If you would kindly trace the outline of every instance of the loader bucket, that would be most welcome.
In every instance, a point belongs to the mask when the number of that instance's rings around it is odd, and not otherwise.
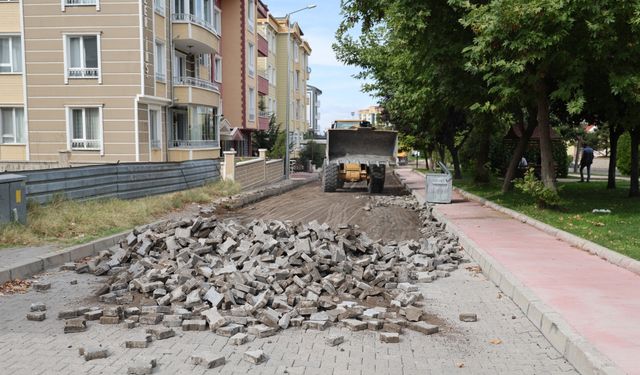
[[[395,160],[397,140],[397,132],[391,131],[375,130],[371,128],[354,128],[350,129],[328,129],[327,150],[328,162],[339,163],[380,164],[387,164],[391,165],[395,164]]]

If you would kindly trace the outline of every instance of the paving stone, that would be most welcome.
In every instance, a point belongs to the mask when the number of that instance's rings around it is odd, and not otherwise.
[[[259,338],[264,338],[272,336],[276,334],[277,333],[277,329],[272,327],[267,326],[263,324],[259,324],[257,325],[251,326],[247,328],[247,332]]]
[[[236,334],[241,332],[245,329],[244,326],[238,324],[232,323],[222,327],[221,327],[215,330],[215,333],[221,336],[227,337],[231,337]]]
[[[44,321],[46,318],[46,313],[41,311],[42,312],[31,312],[26,315],[27,320],[32,321]]]
[[[206,320],[184,320],[182,323],[182,329],[185,331],[206,331],[207,329],[207,324]]]
[[[46,311],[46,306],[44,303],[38,302],[40,303],[35,303],[31,304],[30,309],[31,313],[32,312]]]
[[[266,359],[266,358],[263,351],[261,350],[253,350],[251,351],[246,351],[243,356],[244,360],[253,364],[259,364],[267,360]]]
[[[230,337],[229,342],[233,345],[242,345],[248,342],[248,340],[249,336],[247,334],[239,332]]]
[[[152,337],[149,333],[145,335],[139,335],[136,337],[131,338],[125,341],[125,347],[128,348],[147,348],[149,344],[151,341]]]
[[[101,310],[91,310],[89,311],[84,313],[83,316],[86,320],[90,321],[95,320],[99,320],[103,315],[103,311]]]
[[[161,328],[157,327],[159,328],[148,328],[146,331],[147,334],[151,334],[157,340],[162,340],[170,338],[175,336],[175,332],[173,329],[167,328]]]
[[[422,333],[426,335],[430,335],[438,332],[439,331],[439,327],[435,325],[429,324],[423,321],[419,321],[421,322],[415,322],[411,323],[408,327],[413,330]]]
[[[147,314],[145,315],[140,315],[139,319],[139,323],[141,324],[148,325],[156,325],[161,323],[165,315],[161,314]]]
[[[479,319],[477,319],[477,314],[473,313],[461,313],[459,316],[459,320],[465,322],[475,322]]]
[[[83,332],[87,330],[87,327],[86,320],[82,318],[78,318],[74,319],[70,319],[65,321],[64,331],[65,335],[67,333],[74,333]]]
[[[367,322],[363,322],[355,319],[345,319],[341,321],[344,325],[346,327],[352,331],[358,331],[367,329]]]
[[[332,347],[342,344],[344,341],[344,336],[332,336],[328,338],[327,337],[326,344]]]
[[[400,339],[400,337],[398,333],[387,333],[383,332],[379,334],[380,340],[381,342],[388,343],[399,343]]]
[[[101,317],[100,318],[100,324],[119,324],[121,321],[120,317],[107,316],[103,316]]]
[[[92,347],[86,348],[81,347],[80,349],[79,347],[79,354],[84,357],[85,361],[89,361],[97,359],[103,359],[108,357],[109,353],[108,349],[99,347],[97,348]]]
[[[51,290],[51,283],[47,282],[35,282],[37,283],[33,283],[32,285],[34,289],[35,290],[40,292],[49,290],[50,288]]]
[[[223,366],[226,362],[225,356],[219,356],[208,354],[196,354],[191,356],[191,363],[196,365],[200,365],[208,369],[217,368],[215,367]]]

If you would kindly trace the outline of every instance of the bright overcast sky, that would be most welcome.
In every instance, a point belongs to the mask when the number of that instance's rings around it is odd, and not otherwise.
[[[303,11],[291,16],[291,21],[299,23],[312,49],[310,64],[312,72],[308,83],[317,87],[324,93],[319,98],[321,103],[319,129],[327,129],[334,120],[351,118],[351,113],[374,104],[375,100],[368,95],[360,91],[362,81],[356,79],[351,76],[359,71],[355,68],[348,67],[337,61],[331,46],[335,39],[335,32],[341,20],[340,9],[340,0],[265,0],[273,16],[280,17],[287,13],[301,8],[309,4],[317,4],[316,8]]]

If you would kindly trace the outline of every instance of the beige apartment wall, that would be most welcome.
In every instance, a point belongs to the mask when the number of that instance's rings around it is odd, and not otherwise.
[[[287,101],[287,91],[288,81],[287,62],[288,50],[287,48],[288,40],[286,32],[280,33],[276,36],[277,43],[276,54],[276,74],[277,82],[276,86],[277,106],[277,123],[285,124],[286,119]]]
[[[20,2],[6,2],[4,3],[0,3],[0,33],[21,33],[20,20]]]
[[[31,160],[57,160],[59,150],[67,149],[67,121],[64,106],[101,105],[103,109],[103,124],[104,157],[97,151],[73,151],[71,160],[75,162],[98,162],[135,161],[135,97],[141,90],[139,2],[135,0],[101,0],[99,13],[94,7],[67,7],[65,13],[60,10],[60,0],[24,0],[24,36],[26,47],[26,61],[30,154]],[[63,33],[100,33],[100,44],[102,83],[94,79],[70,79],[67,85],[64,81],[64,60]],[[145,82],[146,91],[149,95],[149,83]]]
[[[245,78],[244,61],[241,56],[244,52],[243,35],[245,32],[242,27],[244,14],[241,9],[241,1],[235,0],[229,1],[223,1],[221,10],[223,19],[222,26],[222,34],[223,38],[222,47],[223,71],[223,87],[224,105],[223,112],[225,117],[230,123],[232,127],[244,127],[244,123],[245,119],[243,115],[245,110],[243,98],[243,88],[245,84]]]
[[[22,161],[26,160],[26,145],[0,144],[0,160],[5,161],[11,160],[12,161]]]
[[[23,74],[0,74],[0,104],[4,105],[13,104],[19,105],[23,105],[24,101],[23,90]]]

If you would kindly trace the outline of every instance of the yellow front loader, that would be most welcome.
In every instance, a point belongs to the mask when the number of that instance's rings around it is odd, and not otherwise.
[[[326,157],[323,169],[322,187],[325,192],[332,192],[339,188],[343,188],[345,182],[357,182],[366,181],[369,193],[382,193],[385,179],[385,169],[387,165],[394,165],[396,161],[397,137],[397,131],[379,130],[373,128],[367,121],[351,120],[336,121],[328,131],[327,136]]]

